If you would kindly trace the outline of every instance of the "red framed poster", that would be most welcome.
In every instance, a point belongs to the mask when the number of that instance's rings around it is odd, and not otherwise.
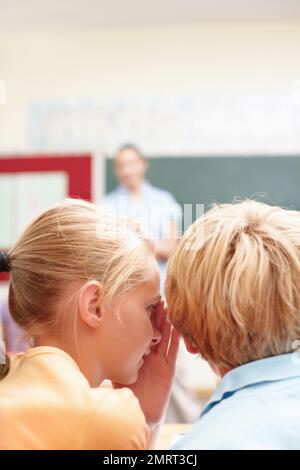
[[[30,210],[31,206],[36,208],[41,204],[41,200],[44,199],[44,206],[47,200],[57,203],[55,197],[60,200],[66,197],[71,197],[84,199],[88,201],[92,200],[92,154],[35,154],[33,155],[24,155],[0,156],[0,194],[2,201],[0,209],[3,211],[2,218],[3,224],[7,218],[11,219],[15,225],[19,220],[24,219],[24,211],[27,211],[26,220],[30,220],[37,214]],[[0,245],[1,250],[5,251],[9,249],[8,240],[11,238],[4,232],[8,228],[4,225],[2,227],[3,232]],[[37,185],[33,194],[31,194],[31,205],[25,208],[24,200],[29,199],[33,184]],[[0,281],[7,281],[9,276],[4,273],[0,273]],[[18,200],[18,212],[9,200]],[[1,192],[1,181],[3,183]],[[12,181],[17,185],[13,186]]]

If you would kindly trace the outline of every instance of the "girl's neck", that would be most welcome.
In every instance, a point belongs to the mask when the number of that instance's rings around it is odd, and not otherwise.
[[[89,383],[91,387],[97,387],[104,381],[105,377],[102,377],[99,373],[99,363],[94,363],[95,361],[93,357],[89,357],[88,351],[82,351],[79,345],[74,343],[70,344],[66,341],[63,341],[58,338],[51,336],[44,336],[35,341],[35,346],[45,346],[57,348],[62,350],[68,354],[75,361],[83,375],[85,376]]]

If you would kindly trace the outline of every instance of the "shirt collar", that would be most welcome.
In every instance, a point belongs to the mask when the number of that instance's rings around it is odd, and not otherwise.
[[[148,180],[144,180],[142,184],[142,187],[141,192],[143,197],[150,192],[153,187]],[[127,187],[123,185],[119,185],[117,189],[119,195],[126,196],[130,195],[129,194]]]
[[[59,356],[65,359],[70,363],[79,371],[79,367],[75,361],[68,353],[61,349],[56,347],[48,346],[37,346],[35,347],[30,348],[25,352],[16,354],[14,357],[21,359],[26,359],[30,357],[41,355],[54,355]]]
[[[295,353],[289,353],[262,359],[245,364],[234,369],[225,374],[225,375],[217,387],[210,400],[201,412],[201,417],[205,414],[218,403],[232,395],[237,391],[255,385],[262,383],[279,381],[295,377],[300,376],[300,363],[299,354]]]

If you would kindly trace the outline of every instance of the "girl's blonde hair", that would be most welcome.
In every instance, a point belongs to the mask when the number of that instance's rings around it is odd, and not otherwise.
[[[300,338],[300,212],[287,210],[250,200],[233,204],[216,205],[188,229],[169,261],[167,270],[166,293],[170,318],[176,329],[193,344],[197,347],[200,353],[206,360],[220,368],[233,368],[251,361],[292,351],[294,342]]]
[[[133,222],[108,216],[92,204],[81,200],[69,199],[43,213],[28,227],[15,245],[8,253],[10,270],[9,307],[13,319],[31,336],[37,336],[56,324],[55,307],[67,286],[76,281],[79,286],[88,280],[97,280],[102,284],[104,294],[103,301],[107,304],[116,304],[125,292],[135,287],[149,276],[149,255],[154,258],[152,242],[139,229]]]

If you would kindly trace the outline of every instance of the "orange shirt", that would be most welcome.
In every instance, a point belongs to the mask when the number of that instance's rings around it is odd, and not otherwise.
[[[146,449],[149,438],[149,430],[137,399],[129,389],[92,388],[72,358],[62,350],[51,347],[36,347],[15,356],[11,361],[10,373],[0,381],[0,421],[1,425],[0,442],[0,449]]]

